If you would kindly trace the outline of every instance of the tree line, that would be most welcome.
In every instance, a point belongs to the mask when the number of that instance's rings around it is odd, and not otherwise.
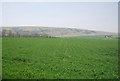
[[[2,30],[2,37],[41,37],[50,38],[54,38],[54,37],[45,33],[40,33],[42,34],[36,33],[24,33],[16,32],[12,32],[12,30]]]

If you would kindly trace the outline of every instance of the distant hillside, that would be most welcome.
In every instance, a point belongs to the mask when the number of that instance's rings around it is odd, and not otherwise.
[[[86,30],[82,29],[70,28],[61,28],[47,27],[3,27],[2,30],[3,32],[3,30],[10,31],[13,33],[26,34],[39,34],[37,35],[42,34],[46,34],[50,36],[59,37],[64,37],[73,36],[77,36],[92,35],[116,35],[116,33],[104,32],[100,31]]]

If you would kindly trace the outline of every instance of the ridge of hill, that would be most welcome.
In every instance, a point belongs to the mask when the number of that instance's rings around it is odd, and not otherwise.
[[[92,35],[117,35],[117,33],[105,32],[100,31],[88,30],[83,29],[71,28],[62,28],[48,27],[36,27],[38,26],[29,27],[23,26],[25,27],[3,27],[2,30],[3,32],[3,30],[10,31],[14,33],[25,34],[45,34],[56,37],[62,37],[77,36]]]

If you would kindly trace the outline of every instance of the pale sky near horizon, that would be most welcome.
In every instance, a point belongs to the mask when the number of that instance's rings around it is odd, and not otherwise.
[[[6,2],[2,3],[2,26],[39,26],[56,27],[61,27],[76,28],[94,30],[101,31],[114,32],[118,33],[118,3],[116,2],[45,2],[47,3],[41,2],[30,2],[32,3],[24,2],[12,2],[8,3]]]

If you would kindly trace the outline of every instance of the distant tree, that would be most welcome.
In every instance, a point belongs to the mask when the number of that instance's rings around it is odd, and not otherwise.
[[[20,36],[19,32],[16,32],[16,37],[20,37]]]
[[[12,32],[13,31],[9,30],[9,35],[8,33],[9,37],[12,37]]]
[[[2,37],[5,37],[6,30],[2,30]]]

